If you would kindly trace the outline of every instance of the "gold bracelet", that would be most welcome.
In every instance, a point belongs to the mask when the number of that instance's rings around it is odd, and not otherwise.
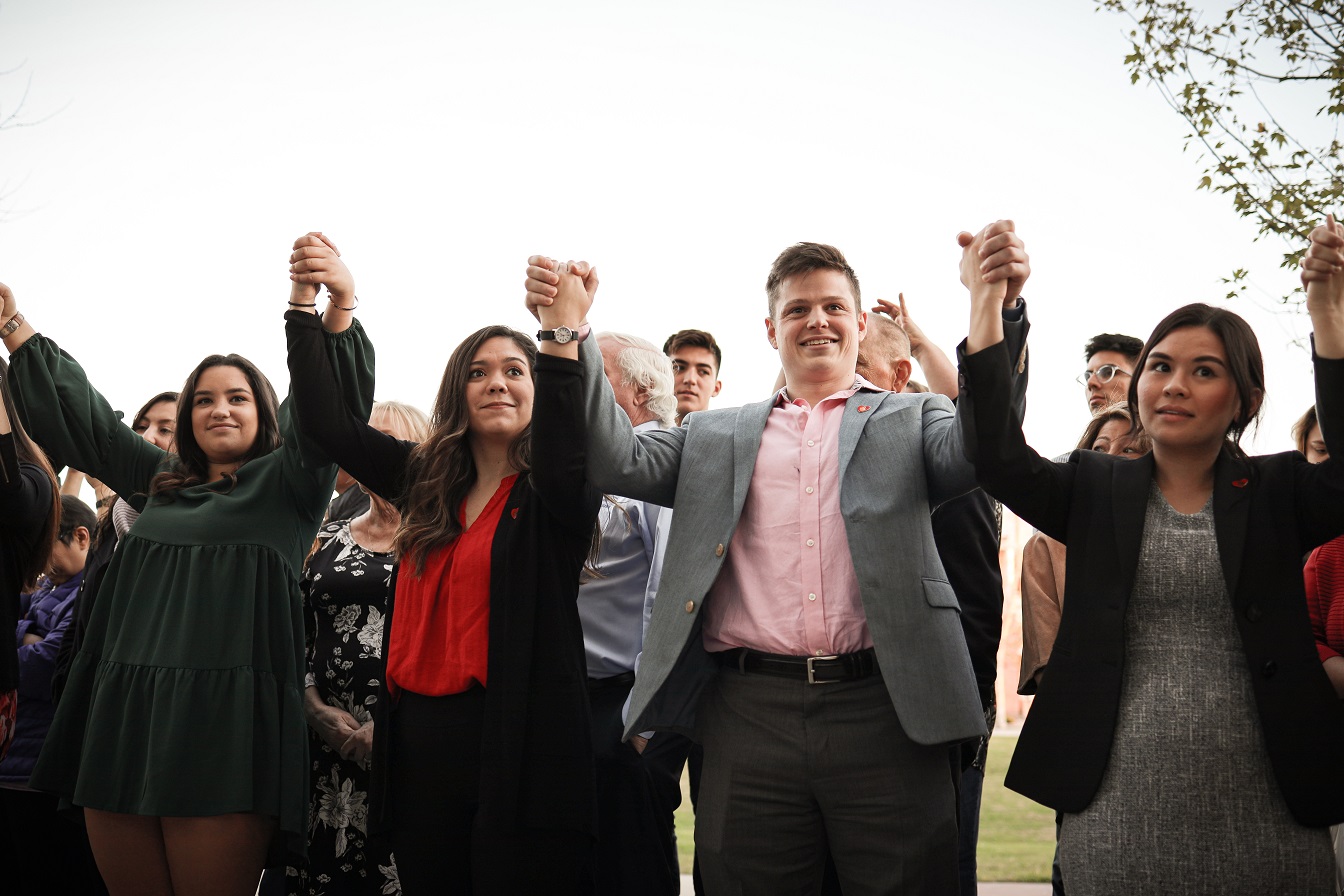
[[[21,313],[17,313],[2,327],[0,327],[0,338],[7,337],[18,329],[24,322],[24,318]]]

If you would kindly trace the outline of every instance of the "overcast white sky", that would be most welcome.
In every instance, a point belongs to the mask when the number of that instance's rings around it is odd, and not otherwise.
[[[33,323],[79,358],[116,407],[132,412],[151,393],[178,386],[204,353],[236,351],[253,358],[284,390],[283,325],[288,247],[299,233],[320,228],[336,239],[357,279],[363,321],[379,351],[378,395],[429,406],[446,358],[459,339],[488,322],[535,329],[522,307],[523,265],[532,252],[593,260],[603,281],[591,318],[597,328],[630,331],[658,343],[681,327],[710,328],[725,347],[723,406],[764,397],[778,368],[764,335],[764,277],[774,256],[792,241],[815,240],[839,245],[858,272],[866,300],[905,291],[913,317],[950,352],[966,331],[966,295],[957,280],[955,233],[1011,216],[1028,246],[1035,272],[1026,290],[1034,329],[1027,438],[1046,455],[1071,447],[1087,418],[1076,375],[1086,339],[1103,330],[1145,336],[1165,313],[1189,301],[1220,301],[1231,269],[1251,267],[1260,304],[1237,300],[1262,340],[1269,369],[1269,411],[1254,449],[1289,448],[1288,426],[1312,401],[1309,357],[1287,343],[1308,331],[1307,321],[1271,311],[1296,276],[1277,268],[1283,245],[1258,242],[1225,198],[1195,191],[1201,169],[1181,148],[1186,127],[1152,89],[1129,84],[1123,21],[1083,0],[925,2],[493,2],[236,2],[9,0],[0,10],[1,112],[13,107],[32,78],[23,117],[43,123],[0,133],[0,273]]]

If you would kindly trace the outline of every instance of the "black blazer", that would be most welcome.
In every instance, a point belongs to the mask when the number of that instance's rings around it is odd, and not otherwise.
[[[534,404],[532,470],[519,476],[509,494],[491,545],[490,614],[478,829],[490,834],[511,834],[523,828],[576,831],[596,835],[595,782],[582,631],[576,604],[580,572],[591,545],[601,495],[586,486],[582,406],[582,366],[576,361],[539,356],[535,369],[536,379],[556,382],[547,401]],[[371,428],[345,410],[330,367],[316,316],[291,312],[287,317],[291,386],[303,431],[366,488],[398,506],[405,496],[407,464],[413,446]],[[374,761],[371,771],[370,835],[386,832],[396,810],[386,802],[392,706],[384,676],[375,710]],[[406,574],[400,569],[394,576],[384,624],[383,655],[386,659],[395,605],[395,575]]]
[[[1058,465],[1042,458],[1027,445],[1008,408],[1008,357],[1001,345],[961,358],[964,386],[960,400],[974,408],[966,442],[982,485],[1022,518],[1068,546],[1065,607],[1051,659],[1007,773],[1006,786],[1059,811],[1079,812],[1090,804],[1103,778],[1113,741],[1124,661],[1124,615],[1134,583],[1154,462],[1151,456],[1131,461],[1083,450]],[[1250,673],[1268,751],[1277,784],[1298,823],[1317,827],[1344,821],[1344,707],[1327,679],[1315,648],[1306,605],[1301,559],[1310,549],[1344,533],[1344,453],[1315,466],[1296,452],[1247,458],[1225,452],[1216,464],[1213,507],[1219,556]],[[1317,408],[1327,442],[1344,450],[1344,361],[1316,359]]]

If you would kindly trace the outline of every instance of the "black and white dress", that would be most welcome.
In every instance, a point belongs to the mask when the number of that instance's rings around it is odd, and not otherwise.
[[[349,519],[325,524],[317,536],[317,547],[307,561],[302,584],[307,645],[307,686],[316,686],[326,704],[345,710],[361,724],[371,721],[383,670],[382,644],[388,585],[394,562],[392,554],[365,550],[351,537]],[[309,857],[306,869],[288,868],[288,892],[300,896],[335,896],[339,894],[397,894],[401,892],[393,857],[366,842],[369,772],[366,765],[344,759],[310,728],[310,766]]]

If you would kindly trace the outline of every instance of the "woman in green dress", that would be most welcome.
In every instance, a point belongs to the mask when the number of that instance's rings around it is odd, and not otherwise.
[[[331,494],[336,468],[298,432],[292,408],[278,403],[270,383],[249,361],[237,355],[212,355],[198,365],[186,382],[177,408],[177,453],[168,453],[123,426],[76,362],[19,316],[13,294],[0,285],[0,323],[19,321],[3,338],[11,357],[11,384],[26,410],[33,438],[51,454],[101,480],[142,510],[108,571],[32,782],[35,788],[62,793],[82,808],[99,868],[112,895],[253,894],[263,865],[284,863],[285,849],[301,853],[305,843],[307,782],[300,571]],[[357,323],[327,337],[327,349],[351,412],[368,415],[372,395],[372,351]],[[339,317],[352,298],[332,294],[328,313]],[[291,295],[290,302],[311,303],[316,290]]]

